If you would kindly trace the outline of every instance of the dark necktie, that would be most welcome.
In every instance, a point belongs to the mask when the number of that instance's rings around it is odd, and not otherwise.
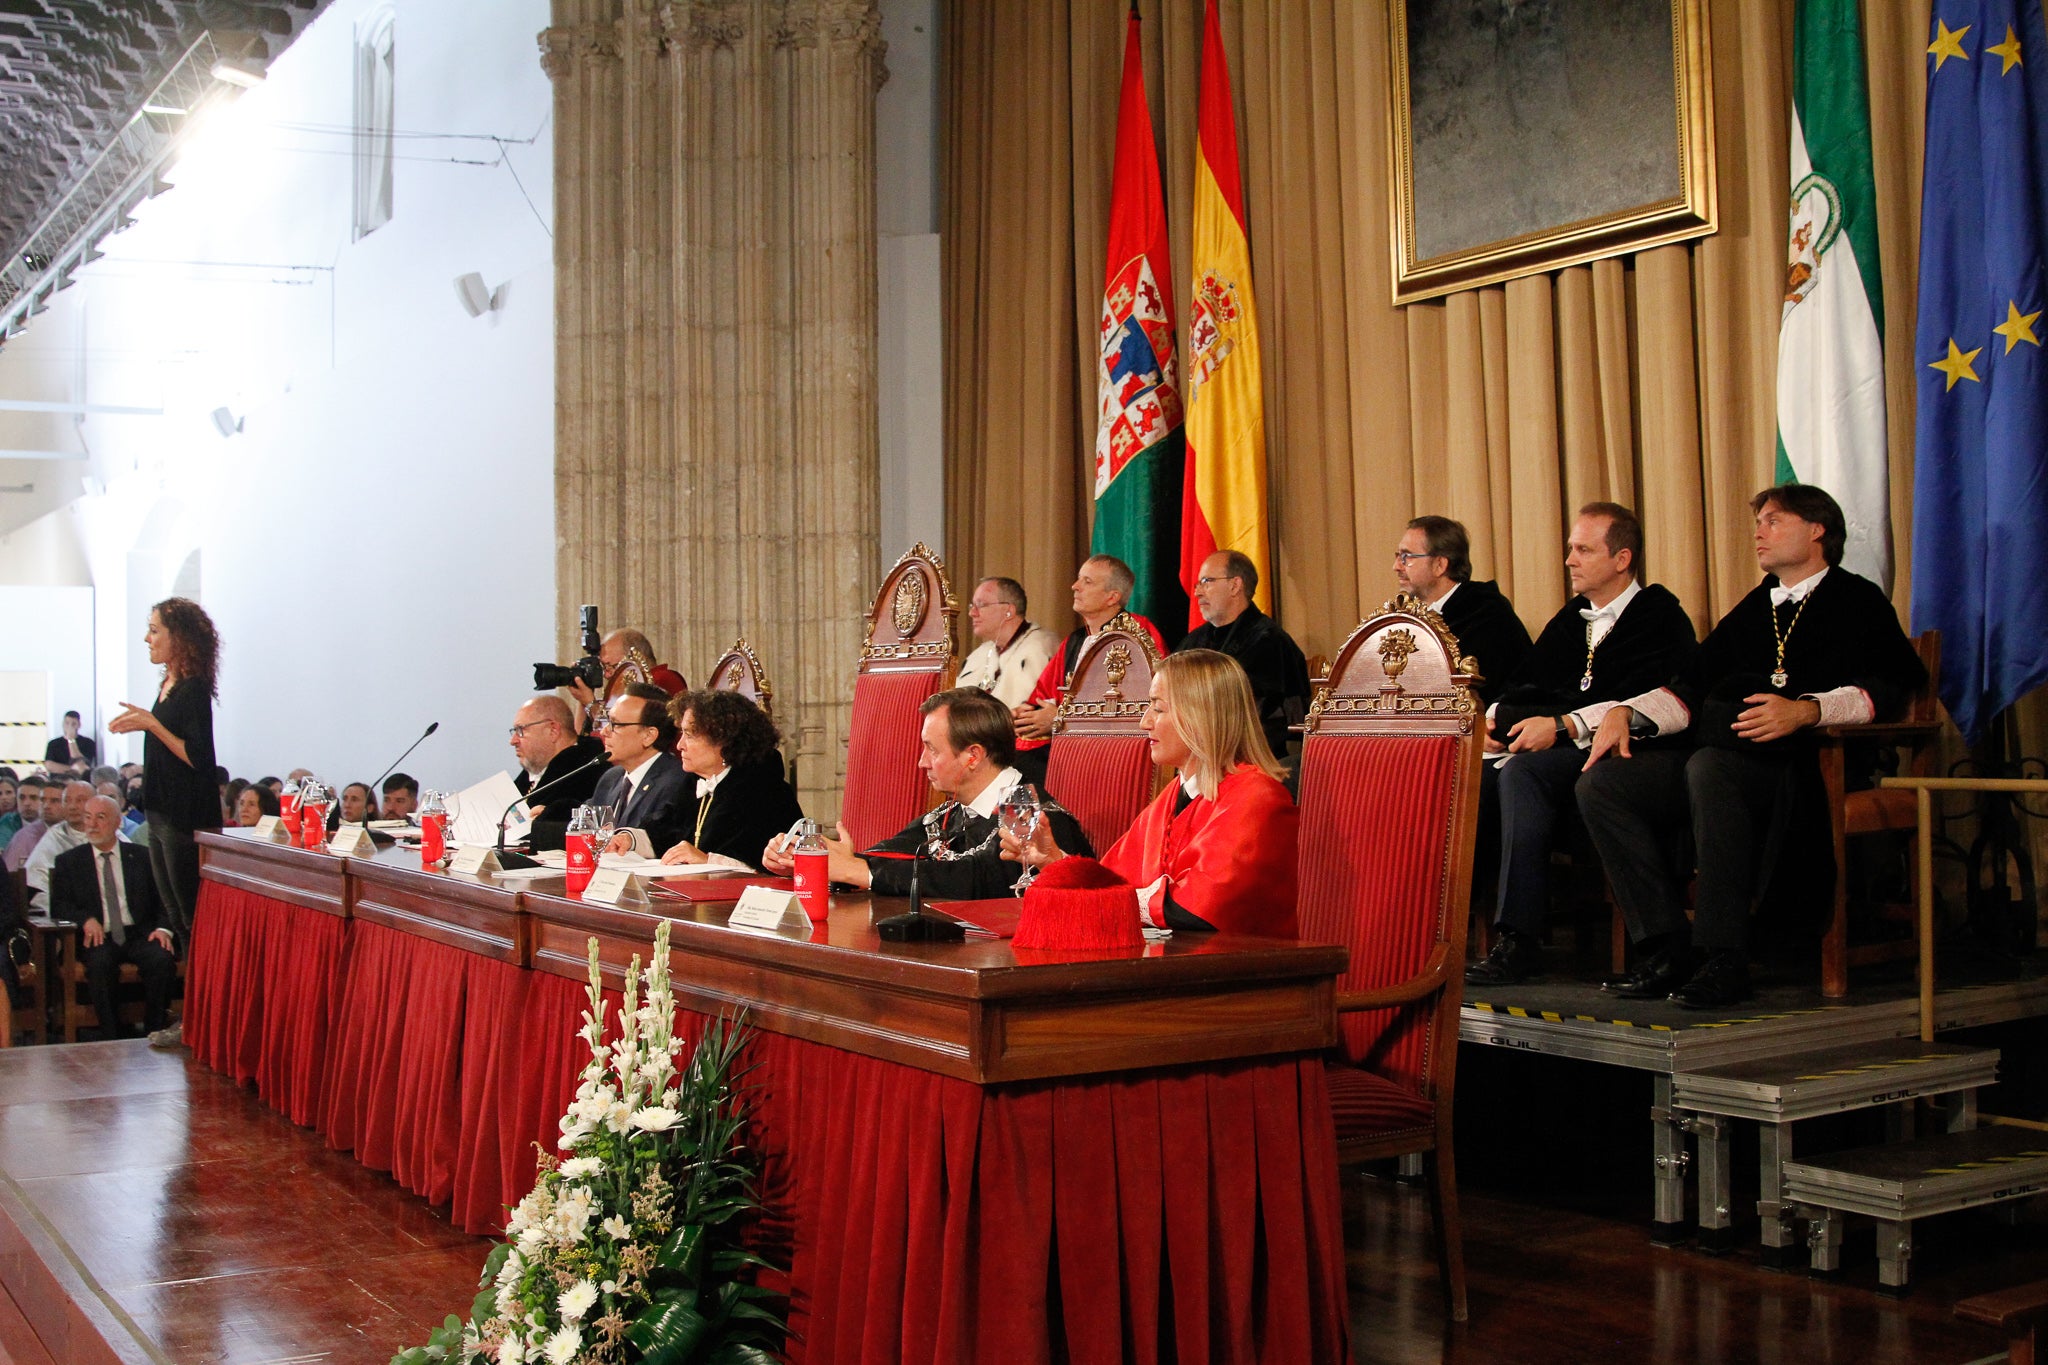
[[[117,873],[114,867],[114,853],[109,852],[98,854],[101,872],[101,888],[105,927],[108,938],[118,944],[124,941],[120,894],[116,879]]]

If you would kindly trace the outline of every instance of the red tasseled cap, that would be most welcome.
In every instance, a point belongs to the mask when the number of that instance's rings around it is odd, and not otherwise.
[[[1070,856],[1056,861],[1041,871],[1025,893],[1013,946],[1024,949],[1085,950],[1143,946],[1135,889],[1094,859]]]

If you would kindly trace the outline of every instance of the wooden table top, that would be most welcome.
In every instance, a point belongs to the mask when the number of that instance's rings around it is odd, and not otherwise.
[[[660,918],[671,923],[671,974],[679,1004],[704,1013],[745,1009],[756,1026],[982,1084],[1088,1075],[1325,1049],[1335,1044],[1334,981],[1347,962],[1343,947],[1229,935],[1187,934],[1132,950],[1058,953],[1015,949],[1008,940],[978,937],[959,943],[887,943],[877,937],[873,921],[905,909],[905,902],[860,893],[835,895],[829,921],[803,937],[730,928],[731,903],[660,900],[650,909],[619,908],[568,897],[557,880],[508,883],[421,869],[416,851],[387,849],[367,860],[256,843],[245,835],[200,835],[203,877],[325,913],[351,916],[540,972],[584,981],[589,938],[596,936],[607,983],[617,987],[632,956],[646,957]]]

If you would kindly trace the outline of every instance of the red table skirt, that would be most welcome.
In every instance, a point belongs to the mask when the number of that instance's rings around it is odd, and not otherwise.
[[[764,1250],[791,1269],[793,1360],[809,1362],[1100,1361],[1341,1361],[1346,1359],[1344,1266],[1332,1124],[1321,1061],[1290,1057],[1066,1082],[985,1087],[764,1031],[751,1044],[755,1140],[763,1156]],[[588,1049],[576,1035],[588,997],[581,983],[511,967],[366,922],[338,920],[207,882],[195,925],[186,1032],[200,1061],[258,1085],[267,1101],[435,1203],[451,1203],[451,1221],[469,1231],[492,1233],[534,1178],[534,1143],[552,1148]],[[707,1021],[685,1012],[677,1029],[693,1038]]]

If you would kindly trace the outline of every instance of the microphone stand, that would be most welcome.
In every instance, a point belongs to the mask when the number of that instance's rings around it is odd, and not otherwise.
[[[518,797],[504,809],[497,823],[497,837],[495,849],[501,867],[507,869],[531,868],[543,865],[539,859],[507,850],[505,846],[506,826],[510,815],[520,804],[530,802],[536,795],[596,766],[609,763],[609,758],[600,755],[553,779],[537,785]]]
[[[434,734],[438,729],[438,721],[430,724],[418,739],[403,752],[369,785],[373,795],[377,794],[381,783],[428,737]]]
[[[892,942],[956,942],[964,940],[966,928],[956,921],[925,913],[919,886],[919,873],[923,859],[920,852],[915,850],[910,854],[911,864],[910,910],[875,922],[874,927],[880,939]]]

